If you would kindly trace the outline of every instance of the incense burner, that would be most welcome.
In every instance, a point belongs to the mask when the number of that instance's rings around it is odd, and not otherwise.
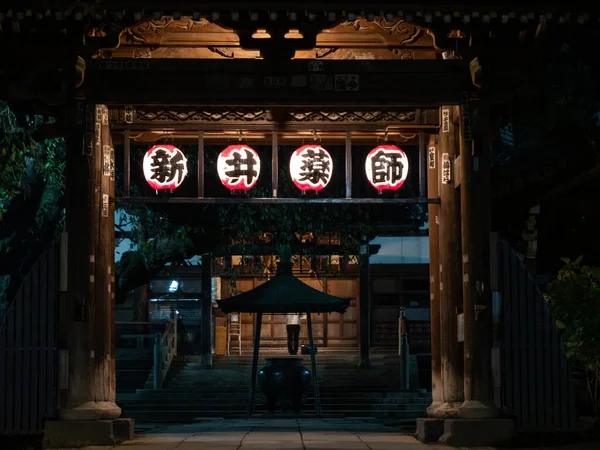
[[[302,397],[306,392],[311,381],[311,374],[302,364],[302,358],[276,357],[272,358],[266,358],[267,364],[258,372],[258,382],[261,390],[267,398],[267,407],[270,412],[274,412],[278,402],[282,411],[286,412],[290,404],[294,412],[300,412],[302,404]]]

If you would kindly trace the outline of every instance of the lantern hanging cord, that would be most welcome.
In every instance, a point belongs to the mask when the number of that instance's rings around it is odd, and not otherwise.
[[[321,139],[321,138],[318,134],[316,130],[314,130],[312,131],[313,137],[314,142],[320,141]]]
[[[244,134],[242,130],[239,131],[238,140],[239,142],[243,142],[242,141],[244,137]]]

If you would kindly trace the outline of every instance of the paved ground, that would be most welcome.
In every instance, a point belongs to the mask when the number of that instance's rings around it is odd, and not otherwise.
[[[356,450],[448,450],[446,446],[421,444],[412,437],[380,424],[360,421],[338,419],[322,420],[321,419],[256,419],[219,421],[173,426],[153,430],[138,436],[135,440],[124,443],[113,449],[124,450],[254,450],[320,450],[333,449]],[[87,450],[109,449],[111,447],[94,447]]]
[[[87,447],[86,450],[260,450],[441,450],[448,450],[452,447],[434,444],[422,444],[410,435],[379,423],[344,419],[280,418],[274,419],[255,418],[235,420],[218,420],[168,426],[150,426],[138,429],[137,438],[114,447]],[[531,446],[525,450],[600,450],[599,442],[562,444],[557,443],[549,447],[537,447]],[[471,447],[470,450],[495,450],[491,447]],[[510,450],[520,450],[514,447]]]

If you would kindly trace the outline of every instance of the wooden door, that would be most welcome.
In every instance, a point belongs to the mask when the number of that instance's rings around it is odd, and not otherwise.
[[[359,303],[359,283],[357,278],[327,278],[327,292],[332,295],[340,297],[351,298],[350,306],[344,314],[334,313],[327,314],[327,334],[326,338],[328,347],[356,347],[358,344],[358,329],[359,323],[358,319]]]
[[[225,355],[227,348],[227,317],[215,317],[215,355]]]
[[[312,314],[313,337],[315,345],[320,346],[325,346],[326,344],[324,340],[324,326],[326,319],[326,314]],[[326,283],[327,279],[323,278],[322,279],[308,278],[300,278],[303,282],[312,288],[322,292],[326,292]],[[301,344],[309,345],[309,341],[307,323],[306,319],[301,320],[301,325],[300,338]]]

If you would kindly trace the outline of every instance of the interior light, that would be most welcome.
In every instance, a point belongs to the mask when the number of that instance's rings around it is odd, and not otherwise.
[[[304,37],[301,32],[297,29],[290,29],[284,36],[285,39],[303,39]]]
[[[168,288],[169,292],[175,292],[178,290],[179,284],[176,280],[172,280]]]
[[[266,29],[262,28],[260,28],[255,31],[252,36],[253,39],[269,39],[272,37],[271,36]]]

